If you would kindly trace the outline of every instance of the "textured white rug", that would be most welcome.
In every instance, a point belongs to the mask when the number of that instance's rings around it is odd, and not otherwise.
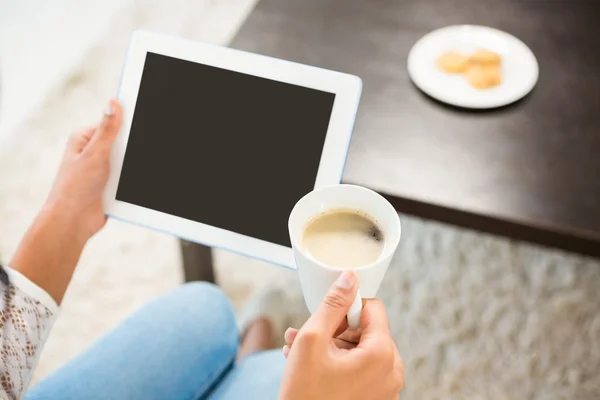
[[[388,308],[392,329],[406,364],[407,378],[403,399],[600,399],[600,261],[590,259],[409,217],[403,215],[403,240],[382,287],[381,296]],[[74,70],[67,81],[58,83],[57,89],[16,133],[11,144],[0,151],[0,251],[6,261],[44,198],[52,180],[66,138],[71,130],[97,120],[106,101],[115,91],[129,35],[133,28],[144,27],[214,43],[227,43],[255,0],[199,1],[181,0],[166,2],[156,0],[136,3],[114,23],[102,42],[92,47],[84,63]],[[182,275],[177,242],[171,237],[111,220],[106,229],[94,238],[85,251],[63,305],[63,310],[45,349],[36,375],[38,379],[70,359],[138,306],[153,297],[180,284]],[[263,285],[275,285],[286,289],[293,302],[293,318],[298,324],[305,314],[294,272],[218,251],[216,257],[218,280],[238,308]]]

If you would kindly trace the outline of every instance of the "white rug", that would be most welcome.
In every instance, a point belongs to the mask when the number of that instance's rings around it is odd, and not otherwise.
[[[406,364],[407,376],[403,399],[600,399],[600,261],[580,257],[402,215],[403,241],[381,289],[381,296],[388,308],[392,329]],[[58,83],[57,89],[16,133],[11,144],[0,151],[0,252],[6,262],[44,199],[51,182],[66,138],[70,131],[98,119],[108,98],[114,94],[129,35],[133,28],[142,27],[214,43],[227,43],[255,0],[234,0],[215,2],[208,0],[181,0],[166,2],[155,0],[136,3],[108,31],[104,40],[91,48],[86,61],[72,72],[68,81]],[[63,304],[62,312],[42,356],[36,378],[44,376],[70,359],[145,301],[180,284],[182,276],[178,246],[175,238],[111,220],[105,230],[95,237],[86,249]],[[216,257],[218,280],[238,308],[264,284],[283,286],[294,301],[294,319],[299,323],[305,315],[294,272],[218,251]]]

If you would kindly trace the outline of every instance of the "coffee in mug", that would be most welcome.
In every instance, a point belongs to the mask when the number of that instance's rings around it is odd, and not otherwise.
[[[303,233],[300,246],[314,259],[328,266],[341,269],[352,269],[370,264],[376,261],[381,255],[385,246],[385,242],[382,229],[375,220],[360,210],[343,208],[330,210],[318,215],[308,222]]]
[[[333,283],[339,278],[341,269],[353,269],[358,277],[359,287],[356,297],[347,315],[348,325],[355,329],[359,327],[362,311],[362,298],[374,298],[400,241],[401,229],[398,213],[386,199],[369,189],[358,186],[342,184],[318,188],[307,194],[297,202],[290,215],[288,225],[294,257],[307,307],[312,312],[317,310]]]

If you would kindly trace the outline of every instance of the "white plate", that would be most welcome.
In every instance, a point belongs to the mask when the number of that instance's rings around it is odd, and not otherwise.
[[[505,32],[484,26],[468,25],[457,25],[438,29],[422,37],[412,48],[408,57],[408,73],[417,87],[430,96],[443,102],[460,107],[481,109],[499,107],[515,102],[529,93],[537,82],[539,71],[537,61],[532,51],[519,39]],[[454,50],[469,54],[480,48],[494,51],[502,56],[502,70],[503,80],[501,84],[494,88],[483,90],[472,88],[462,74],[448,74],[436,68],[436,60],[444,52]]]

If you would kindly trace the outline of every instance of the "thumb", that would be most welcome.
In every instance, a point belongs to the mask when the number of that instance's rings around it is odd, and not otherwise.
[[[121,127],[122,121],[122,108],[117,100],[111,100],[98,127],[92,139],[90,147],[97,148],[102,148],[109,151]]]
[[[331,287],[320,305],[302,328],[311,331],[319,332],[328,337],[333,337],[338,327],[344,320],[353,303],[358,290],[358,278],[354,271],[344,271]]]

